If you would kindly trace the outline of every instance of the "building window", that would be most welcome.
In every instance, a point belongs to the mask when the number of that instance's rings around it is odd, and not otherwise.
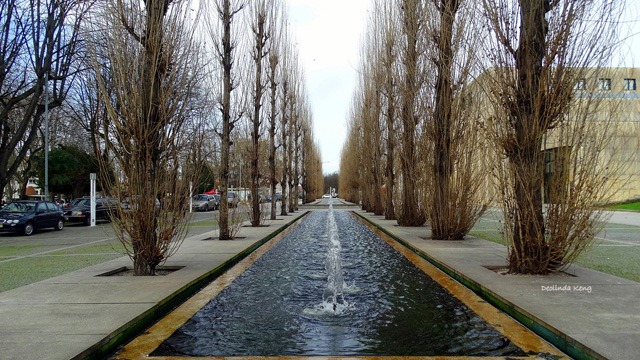
[[[586,90],[586,79],[584,78],[582,78],[578,80],[575,86],[575,90]]]
[[[602,78],[598,79],[598,90],[604,90],[608,91],[611,90],[611,79],[609,78]]]
[[[625,78],[624,81],[624,90],[631,91],[635,91],[636,89],[636,79],[634,78]]]

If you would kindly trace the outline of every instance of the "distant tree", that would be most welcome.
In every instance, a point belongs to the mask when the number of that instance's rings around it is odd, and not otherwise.
[[[76,70],[73,66],[77,57],[79,28],[93,1],[65,0],[50,1],[30,0],[3,0],[0,4],[0,64],[0,199],[4,194],[4,189],[30,153],[31,146],[36,141],[43,120],[46,106],[50,110],[60,106],[64,100]]]
[[[307,203],[313,201],[321,196],[323,192],[324,179],[322,173],[322,163],[319,145],[315,141],[311,127],[306,127],[304,130],[303,143],[303,151],[302,184],[305,194],[304,202]]]
[[[324,175],[324,192],[328,194],[329,188],[337,189],[335,190],[339,192],[339,181],[340,175],[337,171],[333,173]]]
[[[280,90],[280,95],[281,99],[280,106],[280,146],[282,157],[282,177],[280,182],[282,187],[281,212],[280,215],[285,217],[288,213],[288,191],[289,159],[289,138],[290,108],[294,98],[291,94],[291,84],[293,83],[292,64],[293,64],[292,57],[294,56],[293,49],[287,38],[283,39],[281,60],[282,66],[282,76]]]
[[[195,194],[200,194],[215,188],[216,182],[216,175],[214,169],[209,161],[205,159],[199,161],[194,166],[198,175],[197,179],[194,183],[193,190]]]
[[[90,173],[99,173],[99,168],[97,160],[94,156],[76,146],[60,146],[53,149],[49,152],[49,188],[52,193],[71,195],[74,198],[80,197],[89,193],[90,187]],[[38,178],[39,186],[43,188],[44,170],[44,159],[41,152],[37,158],[35,172]]]
[[[339,180],[340,192],[340,196],[346,200],[360,205],[362,199],[362,178],[360,170],[362,149],[362,133],[361,119],[355,115],[354,107],[356,106],[353,102],[347,124],[347,138],[341,150]]]

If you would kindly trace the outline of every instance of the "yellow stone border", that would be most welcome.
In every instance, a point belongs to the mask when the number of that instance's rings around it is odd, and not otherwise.
[[[523,357],[473,357],[441,356],[426,357],[416,356],[410,357],[388,356],[326,356],[304,357],[287,356],[277,357],[218,357],[214,356],[198,357],[164,356],[152,357],[148,355],[170,336],[239,276],[249,267],[300,223],[302,217],[293,224],[224,273],[177,308],[148,329],[142,334],[127,344],[110,359],[117,360],[178,360],[201,359],[205,360],[220,359],[244,359],[255,360],[270,359],[289,360],[310,358],[317,359],[380,359],[389,360],[412,359],[451,360],[474,359],[538,359],[535,355]],[[559,358],[568,358],[563,353],[482,299],[465,287],[451,278],[419,256],[369,224],[359,220],[412,262],[492,326],[525,352],[550,354]]]

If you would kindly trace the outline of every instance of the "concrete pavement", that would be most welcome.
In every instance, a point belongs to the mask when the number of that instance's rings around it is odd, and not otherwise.
[[[166,265],[182,268],[165,276],[147,277],[115,276],[96,276],[109,271],[131,265],[131,261],[125,257],[12,290],[0,293],[0,359],[79,359],[94,354],[103,355],[122,339],[141,331],[160,313],[165,312],[191,293],[191,289],[207,283],[225,268],[225,263],[232,262],[261,243],[272,234],[302,215],[302,211],[266,223],[270,226],[256,228],[242,227],[238,239],[231,241],[205,240],[216,236],[216,231],[186,238],[177,254],[170,258]],[[421,253],[443,270],[517,319],[554,339],[571,351],[581,352],[595,358],[636,359],[640,350],[640,283],[635,282],[575,266],[566,273],[547,276],[504,275],[493,270],[506,265],[506,247],[474,238],[463,241],[428,241],[428,227],[412,228],[398,227],[395,222],[355,209],[357,214]],[[632,216],[624,216],[624,221],[634,221]],[[312,208],[323,208],[321,201]]]

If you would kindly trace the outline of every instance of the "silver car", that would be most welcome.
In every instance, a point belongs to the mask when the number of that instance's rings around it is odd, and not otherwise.
[[[215,196],[204,194],[193,195],[192,202],[192,206],[193,210],[198,211],[208,211],[217,209],[217,202]]]

